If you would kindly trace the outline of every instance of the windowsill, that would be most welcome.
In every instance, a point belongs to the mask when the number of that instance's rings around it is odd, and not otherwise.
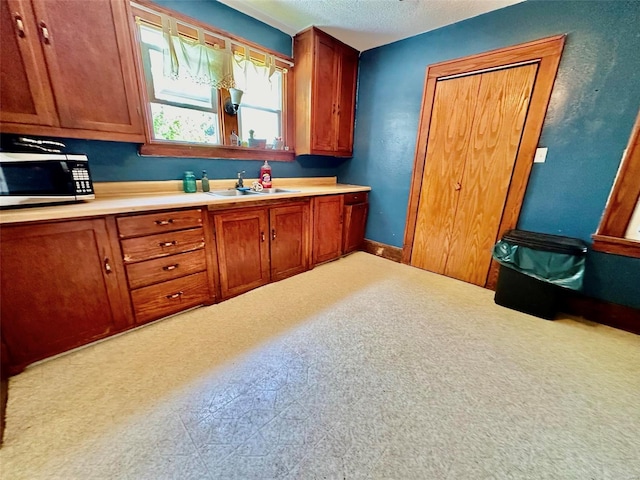
[[[637,258],[640,258],[640,241],[603,235],[594,234],[592,237],[594,241],[592,246],[592,250],[601,252]]]
[[[292,150],[278,150],[240,147],[216,145],[217,146],[203,145],[198,145],[182,143],[159,143],[148,143],[141,145],[139,151],[142,156],[176,157],[197,158],[224,159],[242,159],[278,161],[294,161],[296,153]]]

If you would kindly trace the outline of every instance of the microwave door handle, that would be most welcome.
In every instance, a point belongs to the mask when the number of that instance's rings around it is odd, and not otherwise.
[[[27,137],[20,137],[19,136],[18,141],[26,143],[42,145],[53,145],[62,147],[66,147],[67,146],[63,143],[56,141],[35,139]]]
[[[37,149],[43,152],[50,153],[61,153],[59,149],[52,148],[48,148],[40,145],[28,143],[15,142],[14,145],[27,147],[33,149]]]

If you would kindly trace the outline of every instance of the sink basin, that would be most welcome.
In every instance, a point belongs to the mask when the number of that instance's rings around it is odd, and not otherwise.
[[[245,190],[243,191],[235,189],[229,189],[225,190],[219,190],[207,192],[210,195],[216,196],[231,197],[241,196],[252,195],[256,194],[256,192],[249,190]]]
[[[279,188],[268,188],[256,193],[266,194],[287,193],[297,193],[300,191],[298,190],[294,190]]]

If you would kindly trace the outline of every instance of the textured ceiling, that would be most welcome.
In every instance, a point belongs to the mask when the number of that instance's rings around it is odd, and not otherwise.
[[[289,34],[293,35],[310,26],[314,25],[355,48],[362,51],[403,39],[513,4],[518,3],[523,0],[220,0],[218,1]]]

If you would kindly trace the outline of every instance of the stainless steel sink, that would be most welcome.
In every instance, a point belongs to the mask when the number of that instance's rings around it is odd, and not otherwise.
[[[297,190],[294,190],[279,188],[268,188],[256,193],[266,194],[287,193],[297,193],[301,191]]]
[[[228,190],[219,190],[207,192],[209,195],[227,197],[232,197],[241,196],[252,195],[256,194],[256,192],[249,190],[226,189]]]

